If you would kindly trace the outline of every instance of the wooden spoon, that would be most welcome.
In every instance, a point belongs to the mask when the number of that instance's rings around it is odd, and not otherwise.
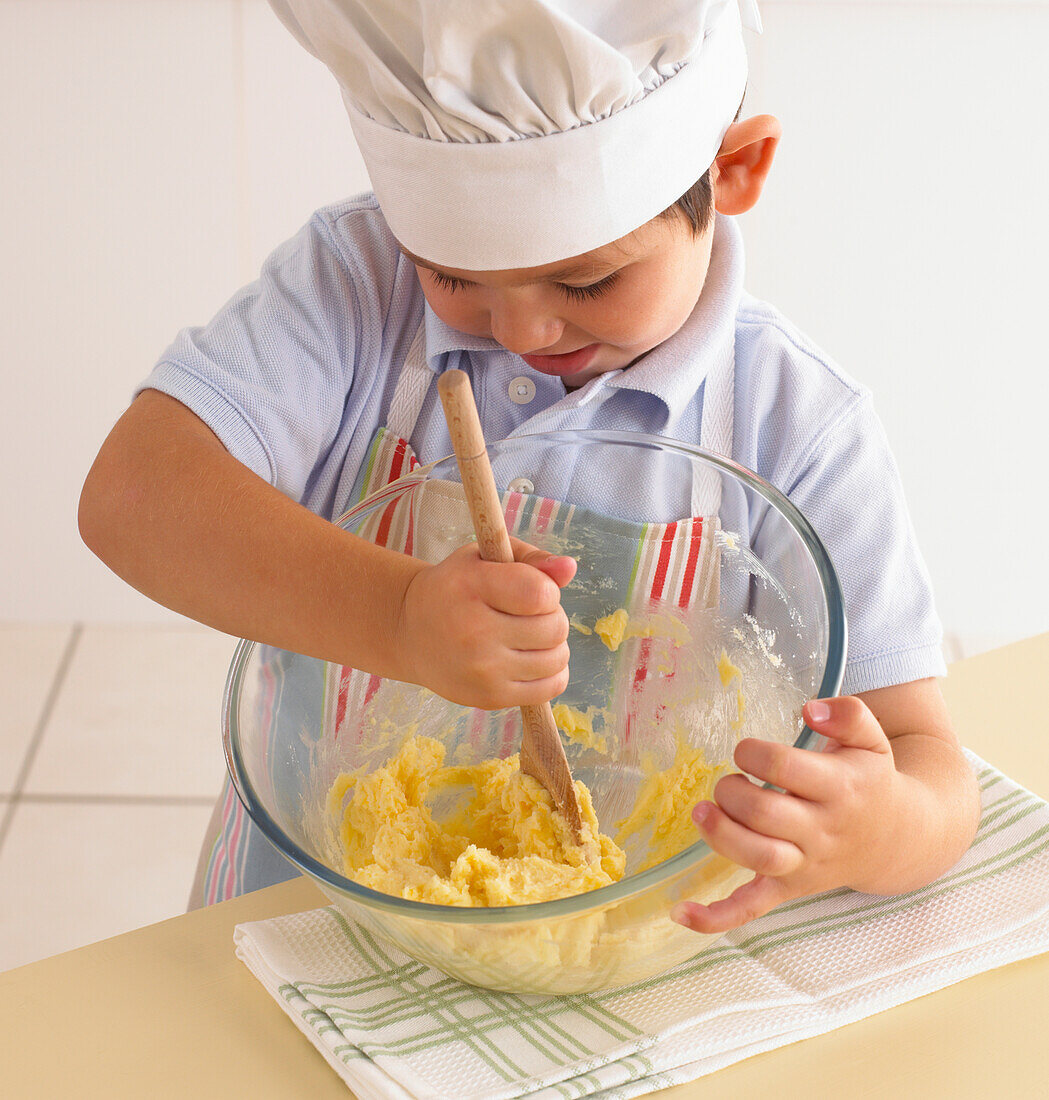
[[[442,372],[438,387],[482,560],[507,563],[514,561],[510,540],[468,377],[459,369]],[[520,754],[521,771],[536,778],[551,795],[557,807],[567,820],[577,843],[582,843],[582,821],[581,810],[562,742],[553,717],[550,702],[521,706],[523,732]]]

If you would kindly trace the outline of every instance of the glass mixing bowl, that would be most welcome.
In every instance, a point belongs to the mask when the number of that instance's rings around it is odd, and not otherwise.
[[[781,493],[744,468],[684,443],[634,433],[583,431],[513,437],[488,448],[512,533],[552,552],[573,554],[580,564],[576,578],[561,594],[571,622],[571,682],[561,701],[592,717],[595,733],[565,743],[573,775],[589,786],[602,830],[613,836],[651,777],[669,774],[681,750],[701,746],[708,764],[726,763],[741,736],[761,736],[814,749],[819,741],[800,718],[805,699],[838,694],[845,662],[846,630],[840,587],[827,553],[809,523]],[[419,688],[245,640],[234,654],[224,701],[224,747],[233,784],[248,813],[275,846],[312,879],[343,914],[409,955],[468,983],[514,992],[573,993],[618,987],[643,980],[693,956],[718,938],[689,932],[668,918],[676,901],[721,899],[752,875],[711,852],[688,822],[683,850],[652,864],[659,849],[651,827],[625,840],[626,875],[610,886],[552,901],[493,908],[427,904],[377,892],[347,878],[338,832],[341,807],[328,805],[328,793],[340,773],[373,771],[394,755],[410,728],[443,742],[450,762],[467,765],[515,753],[520,739],[519,711],[473,712]],[[352,508],[337,522],[351,532],[435,562],[474,537],[453,457],[416,469]],[[627,637],[615,650],[592,630],[599,619],[621,609]]]

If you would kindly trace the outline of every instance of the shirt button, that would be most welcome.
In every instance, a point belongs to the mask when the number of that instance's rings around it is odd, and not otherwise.
[[[518,376],[511,381],[508,387],[508,394],[512,402],[519,405],[529,404],[534,398],[536,391],[535,383],[529,378],[522,376]]]
[[[508,486],[510,491],[523,494],[531,494],[534,490],[534,484],[527,477],[518,477],[511,481]]]

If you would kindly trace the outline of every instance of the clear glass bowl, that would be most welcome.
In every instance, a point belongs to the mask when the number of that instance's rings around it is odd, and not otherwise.
[[[701,745],[709,763],[728,761],[740,736],[763,736],[814,749],[819,739],[801,722],[804,699],[838,694],[845,662],[846,628],[840,587],[827,553],[808,522],[781,493],[741,466],[683,443],[635,433],[584,431],[513,437],[488,448],[512,531],[542,548],[578,557],[580,571],[561,599],[571,618],[572,680],[561,701],[603,716],[604,747],[565,743],[574,776],[588,784],[602,829],[614,836],[648,774],[669,767],[680,744]],[[347,917],[414,957],[468,983],[516,992],[573,993],[618,987],[650,977],[698,953],[713,942],[670,921],[669,909],[682,898],[708,902],[726,895],[752,875],[716,855],[700,840],[650,867],[651,837],[641,834],[624,844],[628,859],[624,879],[598,890],[552,901],[496,908],[433,905],[379,893],[346,878],[335,815],[327,806],[328,792],[339,773],[378,768],[395,753],[408,726],[444,742],[450,762],[470,764],[515,753],[521,736],[518,711],[476,712],[447,702],[427,691],[252,642],[241,642],[233,659],[224,701],[224,747],[233,783],[250,816],[277,848],[307,874]],[[454,457],[417,469],[359,504],[337,521],[347,530],[400,548],[409,537],[413,554],[435,562],[473,537]],[[622,606],[635,624],[656,623],[655,637],[629,637],[614,653],[595,635],[580,631]],[[711,553],[689,553],[691,516],[706,516],[700,544]]]

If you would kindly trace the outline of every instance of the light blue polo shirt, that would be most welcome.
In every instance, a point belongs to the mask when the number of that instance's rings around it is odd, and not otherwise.
[[[420,325],[425,326],[426,360],[434,374],[457,367],[471,376],[486,438],[491,442],[518,433],[591,428],[646,432],[699,444],[707,372],[734,341],[735,365],[731,457],[782,490],[808,518],[826,546],[842,583],[849,626],[849,656],[842,693],[857,692],[945,673],[929,577],[916,543],[897,469],[869,392],[846,375],[772,307],[742,292],[742,244],[732,220],[718,215],[711,268],[697,307],[680,331],[626,370],[610,372],[567,395],[561,380],[537,373],[493,341],[463,334],[442,323],[426,305],[413,265],[402,256],[371,194],[323,207],[267,260],[258,279],[238,292],[206,326],[182,330],[141,387],[161,390],[185,404],[212,428],[233,456],[289,496],[326,518],[337,518],[352,502],[353,487],[375,431],[385,424],[400,369]],[[429,462],[452,452],[435,385],[424,402],[410,440],[422,462]],[[623,516],[643,507],[666,515],[637,515],[638,519],[676,518],[690,513],[683,486],[649,485],[642,501],[632,502],[626,489],[615,507]]]

